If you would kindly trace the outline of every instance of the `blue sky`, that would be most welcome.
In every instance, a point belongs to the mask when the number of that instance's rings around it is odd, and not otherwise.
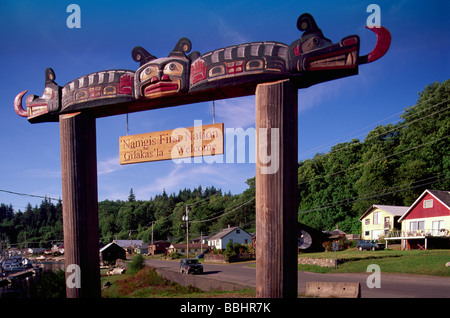
[[[0,5],[0,60],[2,71],[0,90],[0,190],[57,198],[61,198],[60,141],[58,123],[30,124],[27,120],[16,115],[13,108],[13,100],[18,93],[27,88],[29,94],[42,95],[44,87],[44,72],[47,67],[53,68],[60,86],[83,75],[102,70],[115,69],[137,70],[139,65],[131,59],[131,48],[140,45],[157,57],[167,57],[180,37],[189,37],[194,49],[202,53],[230,45],[255,41],[277,41],[289,44],[301,36],[296,27],[297,18],[304,12],[311,13],[326,37],[336,42],[348,35],[357,34],[361,37],[361,56],[370,52],[376,41],[375,35],[365,28],[367,17],[366,7],[373,2],[381,7],[381,24],[390,30],[392,37],[391,48],[383,58],[371,64],[361,65],[358,75],[299,90],[299,160],[310,158],[317,152],[327,152],[333,144],[363,137],[377,125],[396,122],[404,109],[416,103],[420,91],[428,84],[449,79],[450,6],[448,1],[261,1],[134,1],[80,1],[33,1],[1,0]],[[119,166],[119,137],[126,135],[126,115],[97,119],[98,200],[126,199],[132,187],[138,199],[146,200],[165,190],[170,193],[186,188],[214,186],[237,195],[247,188],[245,181],[255,175],[255,163],[205,163],[177,164],[170,161]],[[212,102],[208,102],[129,114],[129,135],[194,126],[194,120],[202,120],[203,124],[212,124]],[[226,128],[254,128],[254,96],[215,101],[216,122],[223,122]],[[27,203],[39,204],[42,199],[0,192],[0,202],[13,205],[15,210],[24,210]],[[81,29],[71,29],[66,26],[67,6],[73,2],[81,7]]]

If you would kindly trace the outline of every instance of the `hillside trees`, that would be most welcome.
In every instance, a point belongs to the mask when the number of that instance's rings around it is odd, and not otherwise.
[[[338,227],[344,231],[355,233],[360,231],[359,217],[373,204],[399,205],[410,206],[426,188],[450,190],[450,148],[449,144],[450,130],[450,112],[449,108],[450,92],[450,79],[442,83],[433,83],[420,92],[417,104],[406,109],[400,122],[377,127],[368,133],[363,142],[356,140],[334,146],[328,154],[318,154],[313,158],[300,162],[298,170],[299,201],[299,221],[320,230],[331,230]]]

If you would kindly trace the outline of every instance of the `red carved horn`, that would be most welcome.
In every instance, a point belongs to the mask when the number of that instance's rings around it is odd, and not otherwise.
[[[385,28],[381,26],[377,27],[378,26],[365,26],[367,28],[375,33],[377,37],[377,42],[374,49],[367,55],[361,56],[358,60],[358,64],[370,63],[382,57],[388,50],[390,46],[391,40],[391,35],[389,31]]]
[[[22,104],[22,100],[23,96],[27,93],[27,90],[20,92],[15,98],[14,103],[14,107],[15,111],[18,115],[22,117],[26,117],[28,116],[27,111],[23,109]]]

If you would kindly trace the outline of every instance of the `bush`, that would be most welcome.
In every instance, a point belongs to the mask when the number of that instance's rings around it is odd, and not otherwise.
[[[60,269],[56,271],[44,271],[37,277],[33,281],[30,292],[30,298],[66,298],[66,288],[65,271]]]
[[[170,259],[178,259],[183,258],[186,256],[184,255],[176,252],[172,252],[170,253],[166,256]]]
[[[133,273],[137,273],[140,270],[144,268],[144,257],[141,255],[143,254],[137,254],[130,263],[129,266],[128,271],[133,274]]]

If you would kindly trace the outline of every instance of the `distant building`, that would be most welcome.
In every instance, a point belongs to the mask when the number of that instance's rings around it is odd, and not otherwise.
[[[126,253],[125,249],[124,249],[115,243],[111,242],[100,249],[100,262],[105,263],[113,264],[115,263],[117,259],[121,259],[126,260]]]
[[[152,255],[157,254],[165,254],[167,250],[167,249],[171,244],[171,243],[166,241],[160,240],[153,242],[153,245],[149,244],[148,247],[148,253]]]
[[[185,243],[180,243],[176,244],[171,244],[170,245],[167,249],[168,253],[176,253],[186,255],[187,253],[187,244]],[[190,243],[189,246],[189,257],[194,257],[194,256],[202,253],[201,247],[205,248],[207,246],[205,245],[201,246],[201,244],[197,243]]]
[[[408,207],[404,206],[376,205],[372,205],[359,219],[362,225],[362,232],[361,238],[365,240],[376,240],[381,236],[387,234],[390,230],[395,229],[400,229],[399,219],[408,209]]]
[[[143,245],[143,240],[113,240],[113,242],[124,249],[128,252],[130,252],[136,248]],[[131,247],[131,251],[130,249]]]
[[[450,248],[450,192],[438,190],[425,190],[411,206],[406,211],[399,220],[401,223],[401,232],[399,236],[402,240],[402,249],[408,249],[417,248],[421,249],[434,248]]]
[[[142,243],[142,244],[135,247],[134,248],[134,252],[138,254],[148,254],[149,252],[149,244],[147,243]]]
[[[229,242],[243,244],[252,244],[252,236],[248,233],[239,227],[229,227],[222,230],[216,234],[208,238],[207,242],[209,247],[224,250]]]

